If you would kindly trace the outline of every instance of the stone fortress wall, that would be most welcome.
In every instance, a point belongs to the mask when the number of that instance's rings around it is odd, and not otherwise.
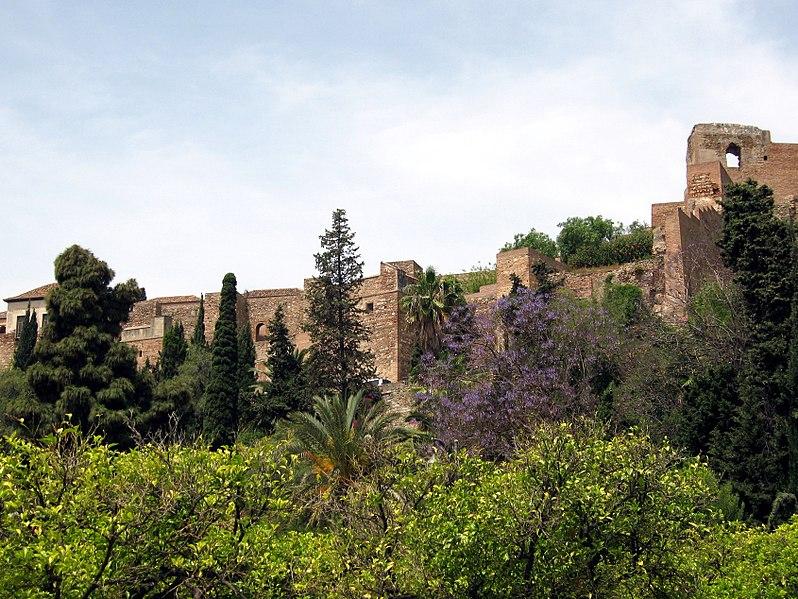
[[[667,321],[685,322],[690,299],[706,281],[726,275],[716,243],[723,225],[719,202],[729,184],[750,178],[773,187],[778,213],[792,218],[798,196],[798,144],[772,143],[769,131],[749,126],[725,124],[696,124],[688,138],[685,194],[681,201],[651,205],[651,224],[654,234],[653,258],[635,263],[577,270],[526,247],[499,253],[496,258],[496,283],[482,287],[465,299],[483,310],[510,291],[513,273],[528,287],[534,287],[533,265],[544,261],[560,275],[566,289],[580,298],[601,298],[607,280],[638,285],[648,306]],[[379,273],[364,279],[359,301],[372,336],[367,347],[373,352],[378,376],[394,383],[407,379],[414,338],[399,304],[403,288],[418,279],[422,269],[414,260],[381,263]],[[192,336],[199,306],[198,296],[176,296],[151,299],[135,304],[120,338],[137,349],[139,362],[157,362],[164,332],[175,322],[182,321],[188,337]],[[249,322],[259,362],[266,360],[268,323],[279,305],[284,307],[287,325],[299,349],[308,348],[310,340],[301,327],[307,306],[303,288],[247,290],[238,296],[238,324]],[[219,292],[205,294],[205,328],[210,342],[218,315]],[[0,364],[8,364],[13,350],[14,330],[0,331]],[[9,298],[9,310],[21,308]],[[1,322],[8,329],[14,324]]]

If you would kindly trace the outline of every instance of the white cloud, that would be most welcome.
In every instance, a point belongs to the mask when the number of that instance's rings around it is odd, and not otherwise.
[[[757,31],[736,2],[637,8],[585,26],[587,35],[603,34],[595,43],[547,62],[469,52],[448,72],[398,72],[363,57],[329,67],[299,59],[274,44],[244,45],[209,59],[181,100],[197,109],[189,114],[121,111],[120,91],[89,69],[77,68],[71,83],[77,106],[91,114],[92,138],[62,138],[41,128],[34,113],[0,108],[0,192],[7,221],[4,238],[10,259],[0,274],[0,289],[10,294],[46,281],[53,256],[69,242],[90,246],[123,276],[135,276],[154,295],[214,290],[226,270],[236,271],[242,288],[295,286],[312,273],[312,256],[332,208],[347,207],[370,273],[380,260],[412,258],[450,271],[492,260],[498,245],[531,226],[554,233],[558,222],[570,216],[600,213],[619,220],[648,219],[651,202],[679,200],[683,190],[685,141],[693,122],[732,121],[772,128],[774,140],[798,140],[798,83],[792,75],[793,60]],[[458,49],[441,42],[442,51],[454,58]],[[78,89],[87,89],[88,98],[80,100]],[[91,100],[102,89],[102,103]]]

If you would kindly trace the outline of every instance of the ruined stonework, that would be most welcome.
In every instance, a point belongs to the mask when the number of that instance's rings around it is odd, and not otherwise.
[[[534,288],[533,266],[545,261],[566,289],[580,298],[601,299],[607,281],[639,285],[647,305],[666,320],[677,323],[686,321],[690,299],[706,282],[727,277],[716,242],[721,235],[722,217],[719,203],[730,183],[753,179],[772,188],[779,215],[793,218],[798,190],[798,144],[772,143],[770,132],[750,126],[723,124],[699,124],[694,127],[687,143],[685,196],[679,201],[651,205],[651,222],[654,238],[652,259],[607,267],[575,269],[527,247],[499,253],[496,258],[496,281],[465,297],[482,312],[511,290],[511,276],[516,274],[524,285]],[[406,380],[415,338],[401,309],[402,289],[419,278],[421,267],[413,260],[380,263],[380,273],[364,279],[358,301],[372,336],[367,346],[373,354],[378,377],[394,382]],[[140,364],[157,362],[165,331],[176,322],[182,322],[189,338],[193,333],[200,301],[195,295],[155,298],[135,304],[120,339],[135,348]],[[250,323],[259,365],[266,359],[268,324],[280,304],[284,308],[288,328],[300,350],[308,347],[311,341],[301,328],[307,306],[303,288],[251,290],[239,294],[237,308],[239,324]],[[0,313],[0,366],[10,364],[13,355],[15,322],[31,302],[43,324],[46,312],[46,294],[52,283],[8,299],[8,315]],[[211,341],[219,310],[219,293],[205,294],[205,326],[207,341]]]

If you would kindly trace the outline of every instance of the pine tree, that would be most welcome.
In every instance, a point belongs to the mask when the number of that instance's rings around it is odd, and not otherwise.
[[[167,330],[164,335],[162,349],[159,356],[159,362],[158,367],[161,380],[168,380],[177,376],[179,368],[186,360],[188,349],[188,345],[185,338],[185,331],[182,323],[178,321]]]
[[[206,347],[207,345],[205,334],[204,312],[204,295],[201,294],[196,323],[192,338],[192,345]]]
[[[47,301],[48,323],[36,346],[33,361],[27,370],[28,380],[41,402],[54,406],[58,417],[63,418],[68,414],[86,431],[95,424],[109,441],[123,443],[129,440],[127,417],[132,412],[136,416],[144,406],[139,405],[139,386],[134,349],[118,340],[122,326],[135,302],[145,299],[144,291],[132,280],[110,287],[115,272],[86,249],[73,244],[55,259],[55,276],[58,286],[50,294]]]
[[[236,323],[236,308],[237,296],[235,274],[229,273],[224,276],[220,297],[219,316],[215,325],[212,347],[212,360],[210,380],[207,389],[203,414],[203,433],[207,441],[215,448],[233,443],[237,426],[239,380]]]
[[[306,321],[304,327],[311,339],[309,370],[314,378],[314,384],[318,393],[324,390],[337,391],[342,397],[363,387],[366,381],[374,376],[373,355],[361,347],[369,339],[369,332],[361,318],[363,310],[359,308],[357,295],[363,279],[362,270],[363,266],[344,210],[338,209],[332,214],[332,227],[320,236],[322,251],[314,256],[318,276],[308,284],[306,293],[308,304]]]
[[[35,309],[31,311],[30,302],[26,311],[24,324],[22,328],[14,355],[13,364],[15,368],[22,370],[27,369],[32,359],[38,335],[38,326],[37,317]]]

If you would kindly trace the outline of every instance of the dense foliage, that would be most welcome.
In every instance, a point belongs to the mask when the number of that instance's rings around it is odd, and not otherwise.
[[[29,304],[25,314],[24,321],[17,343],[13,358],[13,367],[24,371],[28,367],[32,360],[38,334],[38,323],[35,308],[32,312]]]
[[[462,288],[457,280],[438,275],[433,267],[428,267],[417,282],[406,286],[402,291],[401,306],[407,320],[415,334],[418,347],[422,353],[430,352],[437,353],[440,349],[442,326],[455,307],[465,305]]]
[[[546,234],[532,229],[526,234],[516,234],[513,241],[503,245],[502,252],[522,247],[530,247],[550,257],[559,257],[564,262],[573,267],[594,267],[633,262],[650,257],[652,252],[653,233],[650,227],[636,221],[627,227],[599,215],[584,217],[572,217],[559,224],[560,230],[555,242]]]
[[[422,455],[410,444],[395,445],[370,472],[360,475],[338,495],[327,495],[327,518],[310,520],[304,504],[307,476],[315,478],[312,462],[271,441],[214,452],[196,445],[148,444],[121,454],[68,428],[37,443],[6,437],[0,457],[0,587],[11,597],[160,596],[269,597],[552,597],[694,597],[787,596],[795,587],[795,523],[788,523],[772,533],[723,526],[719,508],[721,492],[712,473],[698,461],[633,433],[608,439],[604,430],[586,424],[539,427],[512,459],[499,465],[464,453]]]
[[[322,252],[315,254],[317,276],[306,284],[307,311],[304,326],[310,337],[309,368],[316,389],[334,391],[343,396],[355,392],[374,376],[373,356],[361,346],[368,338],[369,332],[361,317],[364,311],[358,304],[357,294],[363,279],[363,264],[344,210],[338,209],[333,212],[331,228],[320,237]]]
[[[505,244],[500,251],[506,251],[525,247],[529,247],[543,254],[553,258],[557,257],[558,253],[558,249],[557,242],[544,233],[533,228],[526,234],[519,233],[514,236],[513,241]]]
[[[185,331],[182,323],[178,321],[166,330],[163,337],[162,349],[159,355],[158,368],[159,375],[162,380],[167,380],[173,378],[177,375],[179,367],[185,362],[188,350],[188,345],[185,338]]]
[[[240,373],[239,369],[236,306],[237,302],[236,279],[234,274],[229,273],[224,276],[220,297],[219,314],[215,327],[212,345],[212,359],[210,379],[204,399],[203,420],[203,434],[213,446],[217,447],[231,443],[235,437],[238,421],[238,406]]]
[[[63,419],[68,416],[85,431],[98,426],[111,441],[126,442],[130,417],[135,420],[146,408],[141,401],[134,349],[118,340],[121,327],[134,303],[145,298],[143,290],[132,280],[110,287],[114,272],[88,250],[73,244],[55,259],[55,276],[58,286],[49,293],[47,300],[48,321],[36,346],[32,363],[27,369],[28,379],[39,401],[53,407],[56,414]]]
[[[271,433],[277,421],[285,418],[291,413],[297,411],[307,411],[309,407],[309,392],[303,367],[305,352],[299,352],[292,340],[285,319],[285,313],[281,303],[277,308],[268,325],[268,352],[266,366],[268,380],[262,383],[252,399],[252,408],[248,419],[251,427]]]
[[[618,343],[611,320],[599,306],[562,297],[553,298],[526,289],[520,289],[516,294],[499,301],[489,315],[477,316],[470,307],[458,310],[444,328],[444,356],[435,362],[429,355],[420,379],[425,389],[420,396],[420,407],[431,423],[433,431],[446,446],[479,448],[493,456],[506,456],[511,454],[517,438],[538,422],[573,418],[594,413],[597,407],[596,383],[602,370]]]
[[[207,345],[205,334],[205,320],[204,299],[204,295],[201,294],[196,323],[192,337],[192,345],[205,346]]]

